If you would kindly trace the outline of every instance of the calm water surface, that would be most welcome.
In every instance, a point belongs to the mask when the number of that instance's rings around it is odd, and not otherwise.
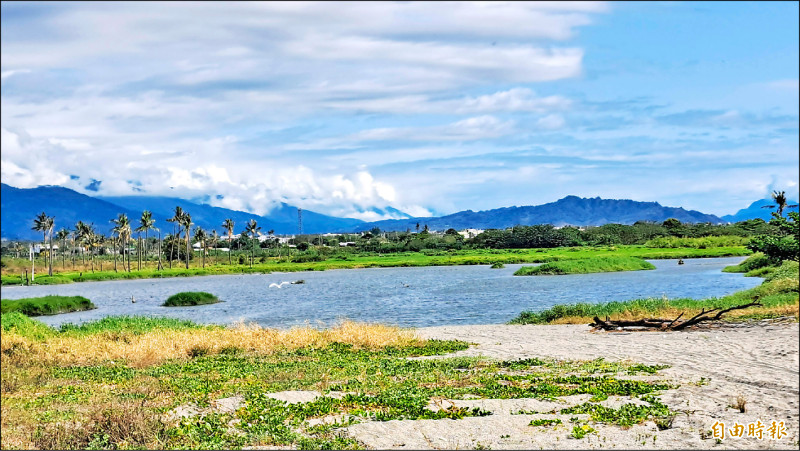
[[[468,324],[494,324],[507,322],[524,310],[542,310],[556,304],[582,302],[594,303],[652,297],[697,298],[719,297],[760,284],[763,280],[720,271],[723,267],[741,262],[745,257],[687,259],[685,265],[677,265],[677,260],[651,260],[657,270],[577,275],[519,277],[511,275],[523,264],[506,265],[504,269],[491,269],[487,266],[464,266],[354,269],[311,272],[208,276],[79,283],[64,285],[24,287],[1,287],[0,292],[4,300],[49,295],[79,295],[89,298],[98,309],[36,318],[48,324],[79,323],[112,315],[140,315],[177,317],[201,323],[229,324],[239,320],[254,321],[264,326],[285,328],[306,323],[329,325],[342,318],[410,327]],[[225,302],[204,306],[167,308],[160,306],[168,296],[183,291],[206,291],[216,295]],[[270,283],[301,280],[306,283],[269,289]]]

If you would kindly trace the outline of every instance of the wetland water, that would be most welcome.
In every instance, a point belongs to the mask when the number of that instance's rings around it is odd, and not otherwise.
[[[721,272],[722,268],[742,262],[745,257],[686,259],[684,265],[678,265],[676,260],[649,260],[658,269],[646,271],[552,276],[512,276],[521,264],[510,264],[501,269],[491,269],[486,265],[354,269],[285,273],[211,276],[89,282],[61,285],[0,288],[2,300],[50,295],[79,295],[89,298],[98,309],[36,318],[53,326],[68,322],[79,323],[112,315],[139,315],[176,317],[202,323],[230,324],[239,320],[258,323],[263,326],[285,328],[306,323],[331,325],[341,318],[411,327],[506,323],[524,310],[542,310],[557,304],[581,302],[595,303],[643,298],[696,298],[719,297],[759,285],[763,279]],[[206,291],[216,295],[225,302],[210,305],[166,308],[160,306],[168,296],[183,291]],[[306,283],[269,288],[270,283],[301,280]]]

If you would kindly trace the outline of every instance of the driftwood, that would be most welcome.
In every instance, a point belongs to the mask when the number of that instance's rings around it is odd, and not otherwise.
[[[607,316],[605,322],[596,316],[593,318],[594,322],[589,326],[594,326],[595,329],[610,330],[618,330],[628,328],[633,328],[656,329],[670,331],[678,331],[705,321],[715,321],[720,319],[722,315],[733,310],[748,308],[754,306],[763,306],[756,298],[753,302],[728,308],[723,310],[716,308],[708,310],[702,309],[700,313],[687,320],[679,321],[684,313],[672,320],[651,318],[631,321],[619,320],[609,320]],[[716,315],[710,315],[716,311]]]

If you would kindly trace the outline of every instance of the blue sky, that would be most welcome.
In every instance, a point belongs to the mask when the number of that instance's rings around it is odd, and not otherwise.
[[[719,215],[732,213],[776,189],[798,198],[799,56],[798,2],[524,2],[129,3],[46,3],[2,2],[2,182],[22,188],[54,183],[94,195],[149,194],[208,200],[213,205],[265,214],[280,201],[323,213],[372,220],[384,218],[370,209],[391,206],[418,216],[551,202],[568,195],[653,201]]]

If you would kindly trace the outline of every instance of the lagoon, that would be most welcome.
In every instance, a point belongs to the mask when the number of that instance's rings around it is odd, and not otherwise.
[[[507,264],[503,269],[490,269],[488,265],[349,269],[307,272],[205,276],[178,278],[124,280],[27,287],[13,286],[0,288],[1,299],[14,299],[43,296],[50,294],[87,297],[97,306],[95,310],[37,317],[42,322],[55,326],[65,323],[80,323],[114,315],[139,315],[173,317],[209,324],[231,324],[238,321],[255,322],[262,326],[284,328],[305,324],[330,326],[340,319],[414,327],[506,323],[524,310],[539,311],[557,304],[581,302],[595,303],[643,298],[691,298],[698,299],[723,296],[759,285],[763,279],[721,272],[723,267],[740,263],[745,257],[686,259],[684,265],[678,265],[676,260],[649,260],[657,269],[646,271],[549,276],[512,276],[522,264]],[[174,308],[160,306],[167,297],[182,291],[205,291],[215,295],[225,302],[209,305]],[[285,284],[280,288],[270,288],[269,284],[304,280],[303,284]]]

